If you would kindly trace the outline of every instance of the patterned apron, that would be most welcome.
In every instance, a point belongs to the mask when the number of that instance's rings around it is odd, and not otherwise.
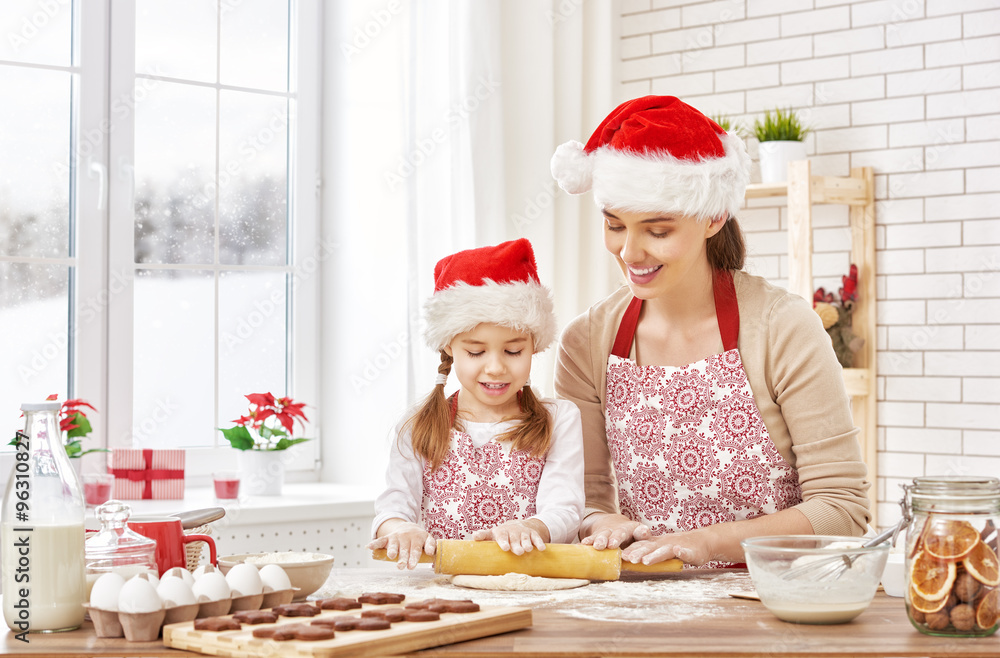
[[[748,519],[785,509],[802,501],[797,474],[776,449],[761,418],[738,351],[739,313],[731,271],[718,271],[713,282],[717,318],[725,352],[685,366],[639,366],[629,358],[642,300],[633,298],[623,318],[608,362],[606,417],[608,443],[617,478],[620,512],[632,520],[647,524],[655,534],[691,530],[723,522]],[[732,566],[711,562],[704,567]]]
[[[437,539],[468,539],[477,530],[491,528],[514,519],[526,519],[535,515],[538,486],[546,459],[533,457],[527,451],[511,450],[511,442],[493,439],[476,449],[470,435],[452,429],[450,449],[439,469],[432,471],[428,463],[423,469],[423,495],[421,511],[422,520],[427,531]]]

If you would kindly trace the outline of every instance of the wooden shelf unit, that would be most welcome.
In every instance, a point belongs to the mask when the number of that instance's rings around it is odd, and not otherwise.
[[[812,281],[812,205],[817,204],[844,204],[849,206],[849,221],[851,236],[850,262],[858,266],[858,297],[853,314],[852,327],[855,334],[864,340],[864,345],[855,356],[854,367],[843,370],[846,388],[852,399],[852,411],[855,423],[860,429],[859,439],[869,475],[872,525],[876,526],[877,489],[876,311],[874,174],[871,167],[853,168],[849,177],[812,176],[808,159],[789,163],[788,183],[752,184],[746,190],[746,199],[787,196],[788,215],[789,257],[788,289],[811,301],[814,289]]]

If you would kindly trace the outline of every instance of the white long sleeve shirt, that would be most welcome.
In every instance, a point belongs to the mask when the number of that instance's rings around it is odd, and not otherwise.
[[[582,429],[580,412],[574,403],[564,400],[543,399],[553,418],[553,434],[537,490],[535,518],[545,524],[549,531],[551,543],[571,543],[577,535],[584,507],[584,466],[582,444]],[[386,489],[375,501],[375,516],[372,526],[373,537],[381,524],[390,519],[396,518],[419,524],[423,491],[423,472],[426,460],[414,454],[409,432],[402,432],[402,421],[396,428],[397,443],[391,450],[386,473]],[[465,433],[469,435],[476,449],[481,447],[510,428],[513,422],[487,423],[463,421]]]

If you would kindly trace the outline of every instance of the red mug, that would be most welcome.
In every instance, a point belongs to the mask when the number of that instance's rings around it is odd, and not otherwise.
[[[217,567],[217,552],[214,539],[207,535],[197,534],[184,534],[181,520],[177,517],[165,516],[153,516],[134,516],[128,519],[127,525],[135,532],[148,538],[153,539],[156,543],[156,561],[159,575],[174,567],[186,568],[186,544],[197,541],[202,541],[208,544],[210,555],[210,562]]]

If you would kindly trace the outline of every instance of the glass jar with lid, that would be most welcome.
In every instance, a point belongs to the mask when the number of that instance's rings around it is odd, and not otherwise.
[[[116,500],[110,500],[95,509],[96,518],[101,524],[101,530],[85,541],[85,560],[87,591],[87,600],[94,583],[103,573],[116,572],[126,580],[135,575],[150,571],[154,577],[157,573],[156,554],[156,542],[131,530],[126,524],[132,511],[127,504]]]
[[[1000,524],[1000,480],[993,477],[959,476],[929,476],[915,478],[911,485],[904,485],[904,499],[911,517],[907,531],[906,562],[907,585],[905,599],[907,614],[914,627],[925,634],[958,637],[980,637],[996,633],[1000,620],[1000,572],[998,564],[998,528]]]

